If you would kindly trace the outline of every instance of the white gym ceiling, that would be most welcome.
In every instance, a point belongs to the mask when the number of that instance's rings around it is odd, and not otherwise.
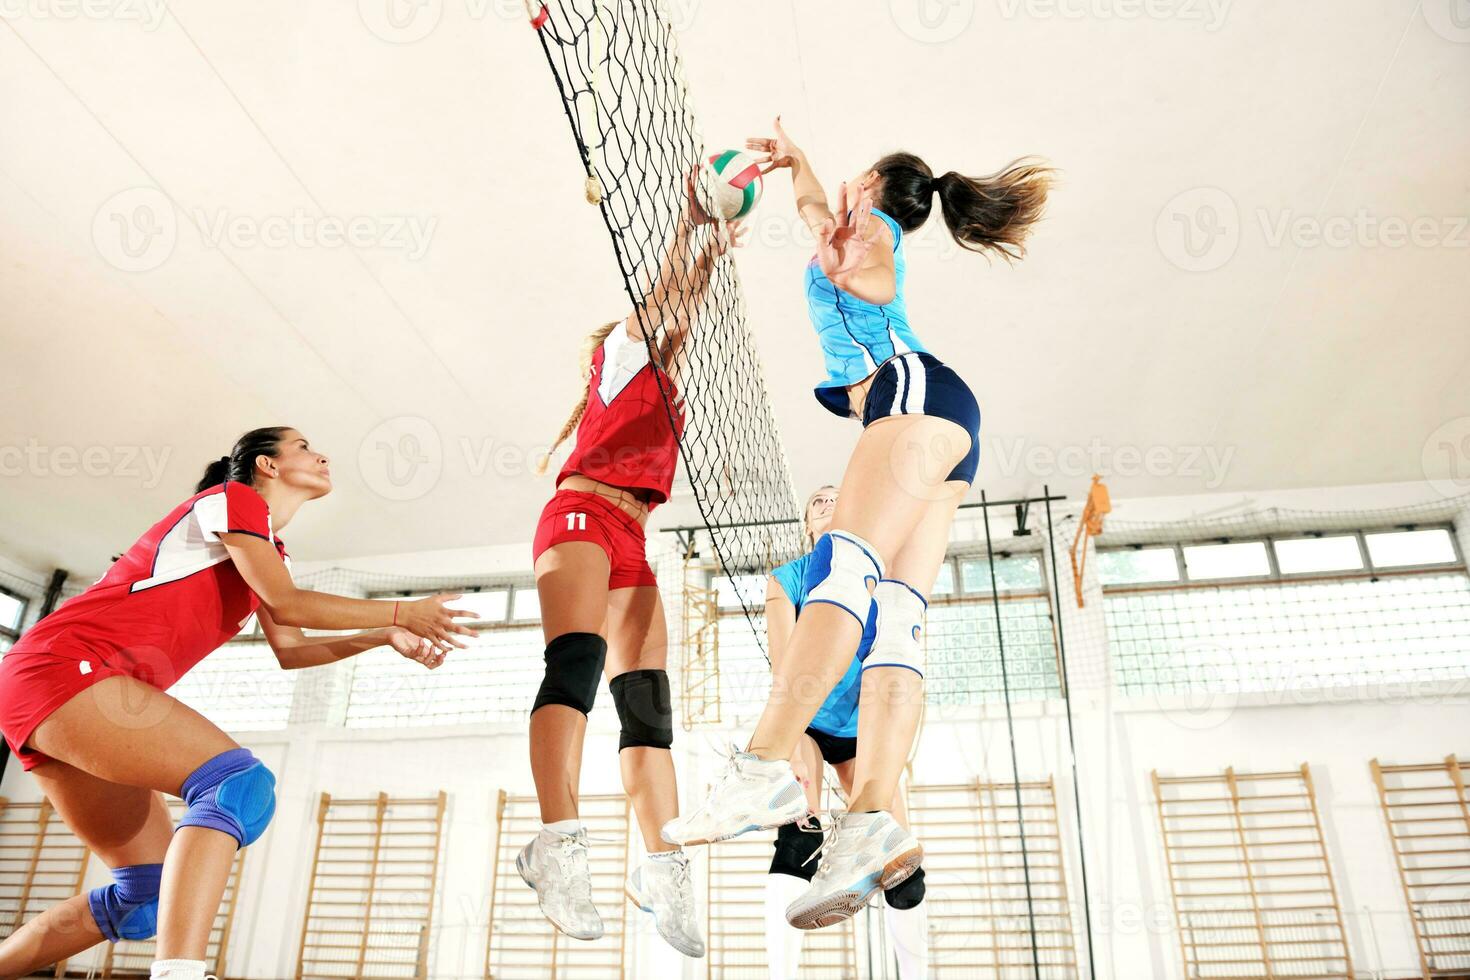
[[[282,535],[307,559],[527,541],[551,482],[530,474],[527,456],[555,433],[577,393],[575,351],[582,333],[625,308],[603,222],[581,196],[581,169],[550,74],[518,0],[205,3],[200,0],[16,0],[0,18],[0,553],[89,576],[189,491],[205,464],[251,426],[291,423],[332,456],[336,492]],[[1276,3],[1217,0],[918,0],[741,4],[672,0],[693,99],[710,146],[738,146],[779,111],[830,185],[892,148],[915,150],[938,168],[984,173],[1025,152],[1048,156],[1063,174],[1028,258],[1013,268],[948,249],[938,224],[910,248],[909,308],[922,338],[975,386],[986,416],[981,486],[1003,496],[1051,485],[1078,495],[1095,465],[1110,473],[1115,497],[1470,476],[1470,376],[1470,30],[1452,17],[1452,0]],[[808,248],[792,238],[790,181],[770,181],[751,245],[738,257],[749,313],[798,489],[836,477],[857,430],[824,413],[809,395],[821,363],[805,319],[799,278]],[[694,516],[686,501],[659,513],[672,521]]]

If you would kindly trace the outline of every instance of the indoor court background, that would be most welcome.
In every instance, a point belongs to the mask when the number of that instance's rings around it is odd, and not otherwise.
[[[987,173],[1024,152],[1045,155],[1062,174],[1026,258],[1012,267],[957,252],[936,220],[908,242],[911,318],[977,391],[986,417],[975,502],[1034,501],[965,511],[928,621],[929,702],[908,796],[929,855],[931,977],[1449,977],[1470,975],[1470,739],[1470,330],[1470,129],[1470,12],[1451,0],[1276,4],[1222,0],[971,0],[739,5],[670,0],[668,14],[706,144],[739,146],[779,112],[830,186],[895,148],[916,150],[938,168]],[[607,938],[591,945],[554,941],[508,858],[535,824],[524,729],[542,654],[528,541],[552,482],[531,469],[578,393],[575,351],[585,332],[628,308],[616,264],[523,4],[504,0],[221,5],[113,0],[86,7],[18,0],[0,13],[0,595],[0,647],[35,620],[58,568],[63,599],[85,587],[247,427],[294,424],[333,458],[334,493],[283,533],[302,585],[364,597],[464,588],[483,626],[475,643],[433,674],[380,650],[332,668],[282,673],[258,635],[242,635],[174,689],[263,758],[280,778],[277,820],[243,857],[220,930],[220,977],[763,978],[758,898],[764,847],[737,840],[695,861],[710,956],[685,962],[623,901],[617,876],[637,848],[613,765],[618,726],[605,688],[590,723],[583,786]],[[682,470],[675,500],[655,514],[649,542],[670,618],[679,780],[692,801],[754,722],[769,676],[736,595],[752,583],[712,566],[708,539],[660,530],[700,523]],[[857,433],[812,403],[817,361],[797,278],[812,248],[782,181],[772,180],[737,258],[745,310],[797,497],[838,475]],[[0,936],[52,900],[104,881],[13,763],[0,784]],[[862,918],[809,938],[804,978],[897,976]],[[1092,474],[1103,474],[1115,504],[1077,587],[1070,551]],[[148,951],[122,947],[70,962],[76,975],[146,972]]]

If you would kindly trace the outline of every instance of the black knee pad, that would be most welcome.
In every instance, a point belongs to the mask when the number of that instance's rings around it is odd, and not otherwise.
[[[659,669],[641,669],[626,672],[611,679],[610,688],[621,723],[619,750],[636,746],[642,746],[666,749],[671,748],[673,735],[670,688],[666,671]]]
[[[779,827],[774,846],[775,851],[769,870],[770,874],[783,874],[811,881],[817,871],[817,862],[809,860],[821,844],[823,834],[800,830],[798,822]]]
[[[600,635],[589,633],[569,633],[557,637],[548,644],[545,651],[546,672],[532,708],[532,713],[548,704],[566,705],[588,714],[593,706],[607,651],[607,643]]]
[[[914,908],[922,902],[926,894],[924,869],[920,867],[908,878],[893,888],[885,891],[885,899],[888,905],[898,910],[905,910]]]

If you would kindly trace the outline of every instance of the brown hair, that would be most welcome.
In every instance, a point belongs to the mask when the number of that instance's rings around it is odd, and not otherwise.
[[[932,210],[933,196],[938,193],[944,220],[955,240],[967,250],[997,254],[1009,261],[1024,256],[1024,239],[1041,214],[1056,171],[1042,160],[1031,157],[1019,158],[993,174],[973,178],[951,170],[936,178],[926,162],[912,153],[898,152],[883,157],[872,168],[883,180],[877,208],[891,217],[908,233],[924,225]]]
[[[624,318],[605,323],[586,336],[581,349],[579,362],[581,375],[584,381],[590,381],[593,357],[611,333],[625,323]],[[560,446],[575,430],[585,411],[589,392],[585,386],[580,398],[551,446],[541,457],[536,466],[536,473],[540,475],[547,472],[552,457]]]

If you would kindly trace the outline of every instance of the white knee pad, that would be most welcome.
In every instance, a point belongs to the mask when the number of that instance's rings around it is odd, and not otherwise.
[[[805,604],[828,603],[839,606],[855,617],[860,625],[866,623],[871,600],[870,590],[882,579],[883,565],[876,549],[855,535],[841,531],[832,531],[823,534],[817,541],[803,576],[807,594]]]
[[[910,586],[900,581],[884,579],[874,588],[873,599],[876,609],[876,634],[870,651],[863,663],[863,670],[875,667],[901,667],[910,669],[923,676],[925,664],[922,630],[927,604],[924,598]]]

